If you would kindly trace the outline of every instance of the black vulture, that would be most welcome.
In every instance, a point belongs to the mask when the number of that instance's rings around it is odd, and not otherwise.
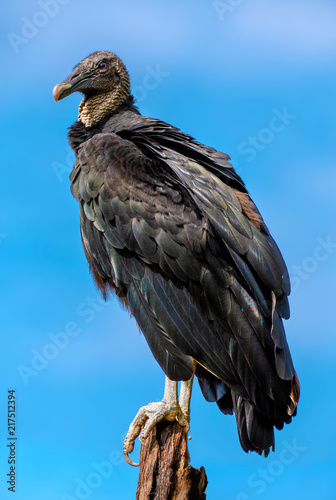
[[[70,127],[68,137],[76,158],[70,177],[72,194],[79,203],[81,237],[84,250],[94,280],[105,299],[112,290],[130,311],[144,335],[153,354],[167,377],[163,401],[142,407],[131,425],[124,444],[125,458],[133,449],[134,441],[141,431],[140,439],[144,440],[160,419],[175,420],[188,428],[191,386],[195,374],[206,401],[215,402],[224,414],[235,414],[240,443],[244,450],[266,455],[274,446],[274,427],[281,429],[296,413],[300,388],[287,342],[282,320],[289,317],[288,296],[290,292],[289,276],[283,258],[262,217],[248,193],[244,183],[232,167],[229,156],[203,144],[163,121],[142,116],[134,104],[128,72],[120,59],[113,53],[102,51],[92,54],[79,63],[68,77],[53,89],[56,102],[78,90],[84,95],[79,107],[78,121]],[[178,381],[182,381],[179,400],[177,392]]]

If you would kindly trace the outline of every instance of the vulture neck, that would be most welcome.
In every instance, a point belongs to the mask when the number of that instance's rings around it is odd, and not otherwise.
[[[120,85],[111,90],[99,93],[89,96],[84,96],[80,104],[78,112],[78,120],[83,123],[87,127],[92,127],[109,114],[116,110],[127,98],[130,92],[129,85]]]

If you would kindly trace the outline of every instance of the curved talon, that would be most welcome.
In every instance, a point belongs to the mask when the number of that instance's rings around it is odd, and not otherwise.
[[[127,452],[124,451],[124,458],[129,465],[137,467],[141,464],[133,462],[129,457]]]
[[[125,460],[132,466],[139,466],[139,463],[136,463],[131,460],[128,455],[133,451],[135,439],[140,435],[139,439],[142,445],[151,431],[156,425],[160,421],[164,419],[171,421],[177,420],[180,425],[187,427],[187,432],[189,429],[189,425],[188,421],[182,412],[178,404],[171,404],[167,403],[164,401],[153,403],[149,403],[148,405],[141,408],[132,422],[125,438],[123,447]]]
[[[130,453],[133,451],[134,447],[134,439],[130,438],[129,435],[129,430],[124,441],[123,448],[124,459],[125,459],[127,463],[133,466],[138,466],[141,464],[133,462],[129,457],[129,453]]]

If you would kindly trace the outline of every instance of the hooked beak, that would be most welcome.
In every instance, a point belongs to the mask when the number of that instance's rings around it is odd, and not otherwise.
[[[57,102],[70,94],[71,94],[71,84],[66,83],[62,82],[62,83],[56,85],[53,90],[53,96],[56,102]]]
[[[64,81],[56,85],[53,90],[53,96],[56,102],[66,97],[76,91],[82,91],[86,88],[86,83],[89,77],[88,75],[83,75],[77,71],[79,69],[75,69]]]

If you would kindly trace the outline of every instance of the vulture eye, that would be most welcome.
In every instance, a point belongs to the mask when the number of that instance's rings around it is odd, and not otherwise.
[[[108,66],[106,62],[101,62],[100,64],[99,62],[98,68],[102,70],[106,70]]]

